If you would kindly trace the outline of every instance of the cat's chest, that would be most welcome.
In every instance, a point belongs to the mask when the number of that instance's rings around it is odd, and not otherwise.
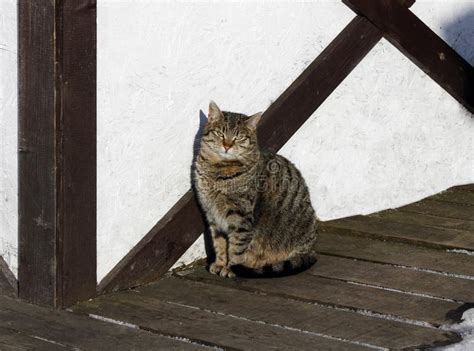
[[[225,206],[219,206],[214,204],[210,206],[208,213],[209,218],[212,219],[213,223],[221,230],[225,232],[228,230],[229,224],[226,215],[227,211],[228,211]]]
[[[205,192],[201,194],[202,200],[206,214],[210,222],[214,223],[218,227],[222,230],[226,231],[228,227],[227,214],[231,206],[226,196],[216,193],[207,193]]]

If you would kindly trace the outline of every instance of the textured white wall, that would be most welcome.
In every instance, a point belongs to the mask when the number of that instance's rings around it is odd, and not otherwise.
[[[453,185],[474,182],[474,120],[471,114],[387,41],[382,40],[374,49],[284,147],[280,152],[296,163],[308,180],[316,210],[321,219],[331,219],[360,213],[364,214],[409,203],[445,189]],[[451,1],[416,1],[413,11],[446,41],[456,37],[455,46],[473,65],[474,51],[474,3],[470,1],[457,1],[455,7]],[[471,10],[469,28],[466,23],[459,24]]]
[[[5,260],[15,275],[17,274],[17,253],[18,249],[17,230],[17,134],[17,27],[16,0],[0,0],[0,254]]]
[[[100,0],[98,15],[98,278],[102,278],[143,236],[189,187],[189,168],[192,157],[193,140],[199,124],[199,110],[206,111],[208,100],[213,99],[225,109],[249,113],[265,109],[321,51],[354,15],[340,1],[286,2],[169,2]],[[282,153],[298,165],[307,179],[316,210],[321,219],[329,219],[403,205],[456,184],[474,182],[473,137],[474,121],[460,105],[387,42],[382,41],[284,147]],[[412,10],[473,63],[473,25],[463,18],[474,10],[473,1],[418,1]],[[187,262],[204,254],[200,239],[181,260]]]
[[[132,5],[128,2],[100,1],[98,13],[98,117],[98,278],[102,277],[168,210],[190,186],[190,169],[194,136],[198,128],[200,108],[207,112],[208,101],[213,98],[225,108],[238,111],[255,112],[265,109],[352,18],[352,12],[338,2],[300,3],[238,3],[222,2],[190,3],[139,1]]]

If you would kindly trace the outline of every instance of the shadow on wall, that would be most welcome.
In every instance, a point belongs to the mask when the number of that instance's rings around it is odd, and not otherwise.
[[[199,125],[198,130],[194,138],[193,147],[193,155],[191,171],[192,172],[198,153],[199,153],[200,143],[203,131],[207,123],[207,117],[201,109],[199,112]],[[192,178],[192,174],[191,172],[191,176]]]
[[[455,17],[452,21],[442,25],[443,37],[446,42],[458,53],[472,66],[474,65],[474,2],[469,10]],[[467,95],[465,99],[474,105],[474,71],[472,69],[469,76],[465,77],[465,91]]]
[[[200,144],[202,136],[203,130],[207,123],[207,117],[201,109],[199,112],[199,125],[198,130],[195,135],[193,143],[193,155],[192,162],[190,170],[191,174],[191,185],[194,190],[194,170],[196,159],[198,155],[200,148]],[[215,255],[212,243],[211,236],[208,224],[205,227],[204,237],[205,249],[207,257],[209,262],[213,262],[215,258]]]

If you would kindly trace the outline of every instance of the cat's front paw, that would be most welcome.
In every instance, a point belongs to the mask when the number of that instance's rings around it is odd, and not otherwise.
[[[209,271],[212,275],[213,274],[219,275],[222,270],[224,267],[224,266],[215,262],[209,265]]]
[[[220,272],[220,276],[222,277],[229,278],[235,278],[236,276],[236,274],[232,271],[230,267],[223,267]]]
[[[213,274],[220,275],[221,277],[234,278],[236,277],[235,273],[228,267],[225,266],[214,262],[215,263],[210,264],[209,268],[209,272]]]

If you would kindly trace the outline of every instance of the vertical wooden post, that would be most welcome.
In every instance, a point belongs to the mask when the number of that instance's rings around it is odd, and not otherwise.
[[[56,307],[66,306],[95,295],[96,289],[96,0],[19,0],[18,10],[19,26],[19,248],[19,297],[31,302]]]

